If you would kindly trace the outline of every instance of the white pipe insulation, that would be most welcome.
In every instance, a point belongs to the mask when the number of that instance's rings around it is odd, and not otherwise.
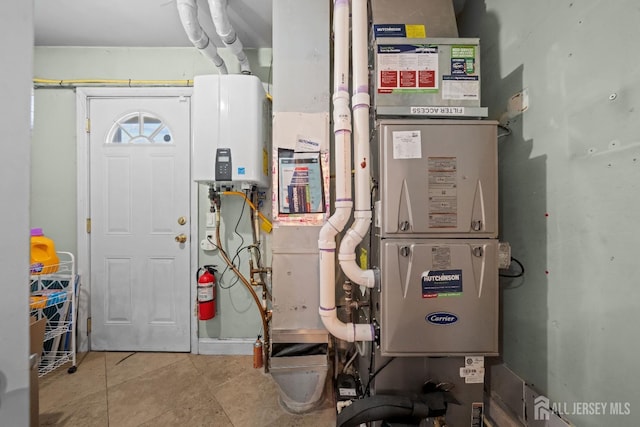
[[[369,229],[371,221],[370,165],[369,116],[370,99],[368,81],[368,41],[367,0],[352,0],[352,38],[353,88],[352,106],[353,110],[355,187],[355,203],[354,222],[342,240],[338,256],[341,268],[348,278],[359,285],[371,288],[375,286],[375,275],[373,269],[363,270],[357,264],[355,251],[357,246],[364,238]]]
[[[200,25],[197,16],[197,8],[196,0],[177,0],[177,7],[181,22],[188,37],[195,47],[206,57],[212,61],[217,68],[220,74],[227,74],[227,69],[223,59],[218,55],[216,46],[211,42],[209,37]]]
[[[243,50],[243,45],[239,39],[235,30],[228,19],[227,8],[228,0],[208,0],[212,19],[218,35],[226,46],[228,47],[237,58],[240,64],[241,72],[245,74],[251,74],[251,71],[248,59]]]
[[[336,235],[343,230],[350,216],[353,205],[351,194],[351,151],[350,147],[351,127],[351,114],[349,108],[349,57],[348,53],[349,39],[349,0],[334,0],[334,78],[333,111],[335,154],[335,212],[321,228],[318,241],[320,264],[320,302],[319,313],[324,325],[331,334],[338,338],[349,342],[360,341],[371,341],[375,338],[373,325],[367,324],[343,323],[338,319],[335,301],[335,267]]]

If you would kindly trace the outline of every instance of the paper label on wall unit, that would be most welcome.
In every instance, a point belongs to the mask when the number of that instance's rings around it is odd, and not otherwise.
[[[472,383],[484,383],[485,367],[479,368],[473,368],[465,367],[460,369],[460,377],[465,378],[465,383],[469,384]]]
[[[465,367],[470,368],[483,368],[484,366],[484,356],[466,356],[465,359]]]
[[[428,204],[429,228],[456,228],[458,216],[457,211],[457,157],[428,157]]]
[[[439,88],[438,59],[438,45],[432,45],[416,44],[414,45],[400,44],[396,45],[377,45],[377,92],[381,94],[404,93],[424,93],[437,92]]]
[[[409,38],[426,38],[426,30],[424,25],[420,24],[408,24],[404,27],[406,27],[406,37]]]
[[[422,158],[421,147],[421,131],[416,130],[414,131],[396,131],[392,132],[393,152],[393,159],[417,159]]]
[[[339,388],[339,390],[338,391],[341,396],[346,396],[355,397],[356,395],[356,390],[353,388]]]
[[[450,75],[448,76],[443,76],[442,87],[442,99],[447,100],[479,100],[480,89],[479,76],[464,76]]]
[[[465,107],[435,106],[410,106],[410,114],[415,115],[447,116],[463,116],[465,113]]]
[[[451,252],[450,247],[437,246],[432,248],[432,268],[435,270],[443,270],[451,268]]]
[[[320,151],[320,142],[315,140],[312,138],[299,135],[296,137],[295,152],[316,152]]]
[[[484,404],[481,402],[472,402],[471,423],[470,427],[483,427],[484,425],[483,412],[484,414]]]
[[[465,378],[465,383],[483,383],[484,381],[485,368],[484,367],[484,356],[465,356],[465,367],[460,368],[460,377]]]
[[[476,62],[476,45],[455,45],[451,47],[451,53],[450,74],[442,76],[442,100],[479,100],[480,92],[479,76],[477,75]]]
[[[476,56],[476,45],[455,45],[451,47],[451,74],[461,75],[470,75],[475,74],[476,70],[475,58]]]

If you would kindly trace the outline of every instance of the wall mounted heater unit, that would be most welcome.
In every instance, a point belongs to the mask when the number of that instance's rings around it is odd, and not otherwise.
[[[240,188],[255,185],[262,188],[269,188],[269,158],[268,145],[270,130],[270,106],[261,82],[256,76],[246,75],[207,75],[195,77],[193,96],[193,128],[192,179],[198,182],[219,184],[226,187]]]

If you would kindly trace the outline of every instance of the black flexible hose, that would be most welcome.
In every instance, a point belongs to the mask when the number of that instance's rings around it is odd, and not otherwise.
[[[394,420],[401,420],[405,423],[419,425],[420,421],[429,417],[436,417],[445,415],[446,411],[446,405],[443,393],[431,393],[417,398],[413,398],[405,396],[383,395],[377,395],[363,399],[355,400],[351,405],[344,408],[337,418],[337,427],[356,427],[363,423],[383,420],[391,422]]]

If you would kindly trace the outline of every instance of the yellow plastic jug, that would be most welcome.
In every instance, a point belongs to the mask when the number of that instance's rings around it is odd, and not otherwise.
[[[54,242],[49,238],[44,235],[41,228],[31,228],[31,266],[30,268],[31,274],[50,274],[58,271],[59,263],[59,259],[56,253]]]

